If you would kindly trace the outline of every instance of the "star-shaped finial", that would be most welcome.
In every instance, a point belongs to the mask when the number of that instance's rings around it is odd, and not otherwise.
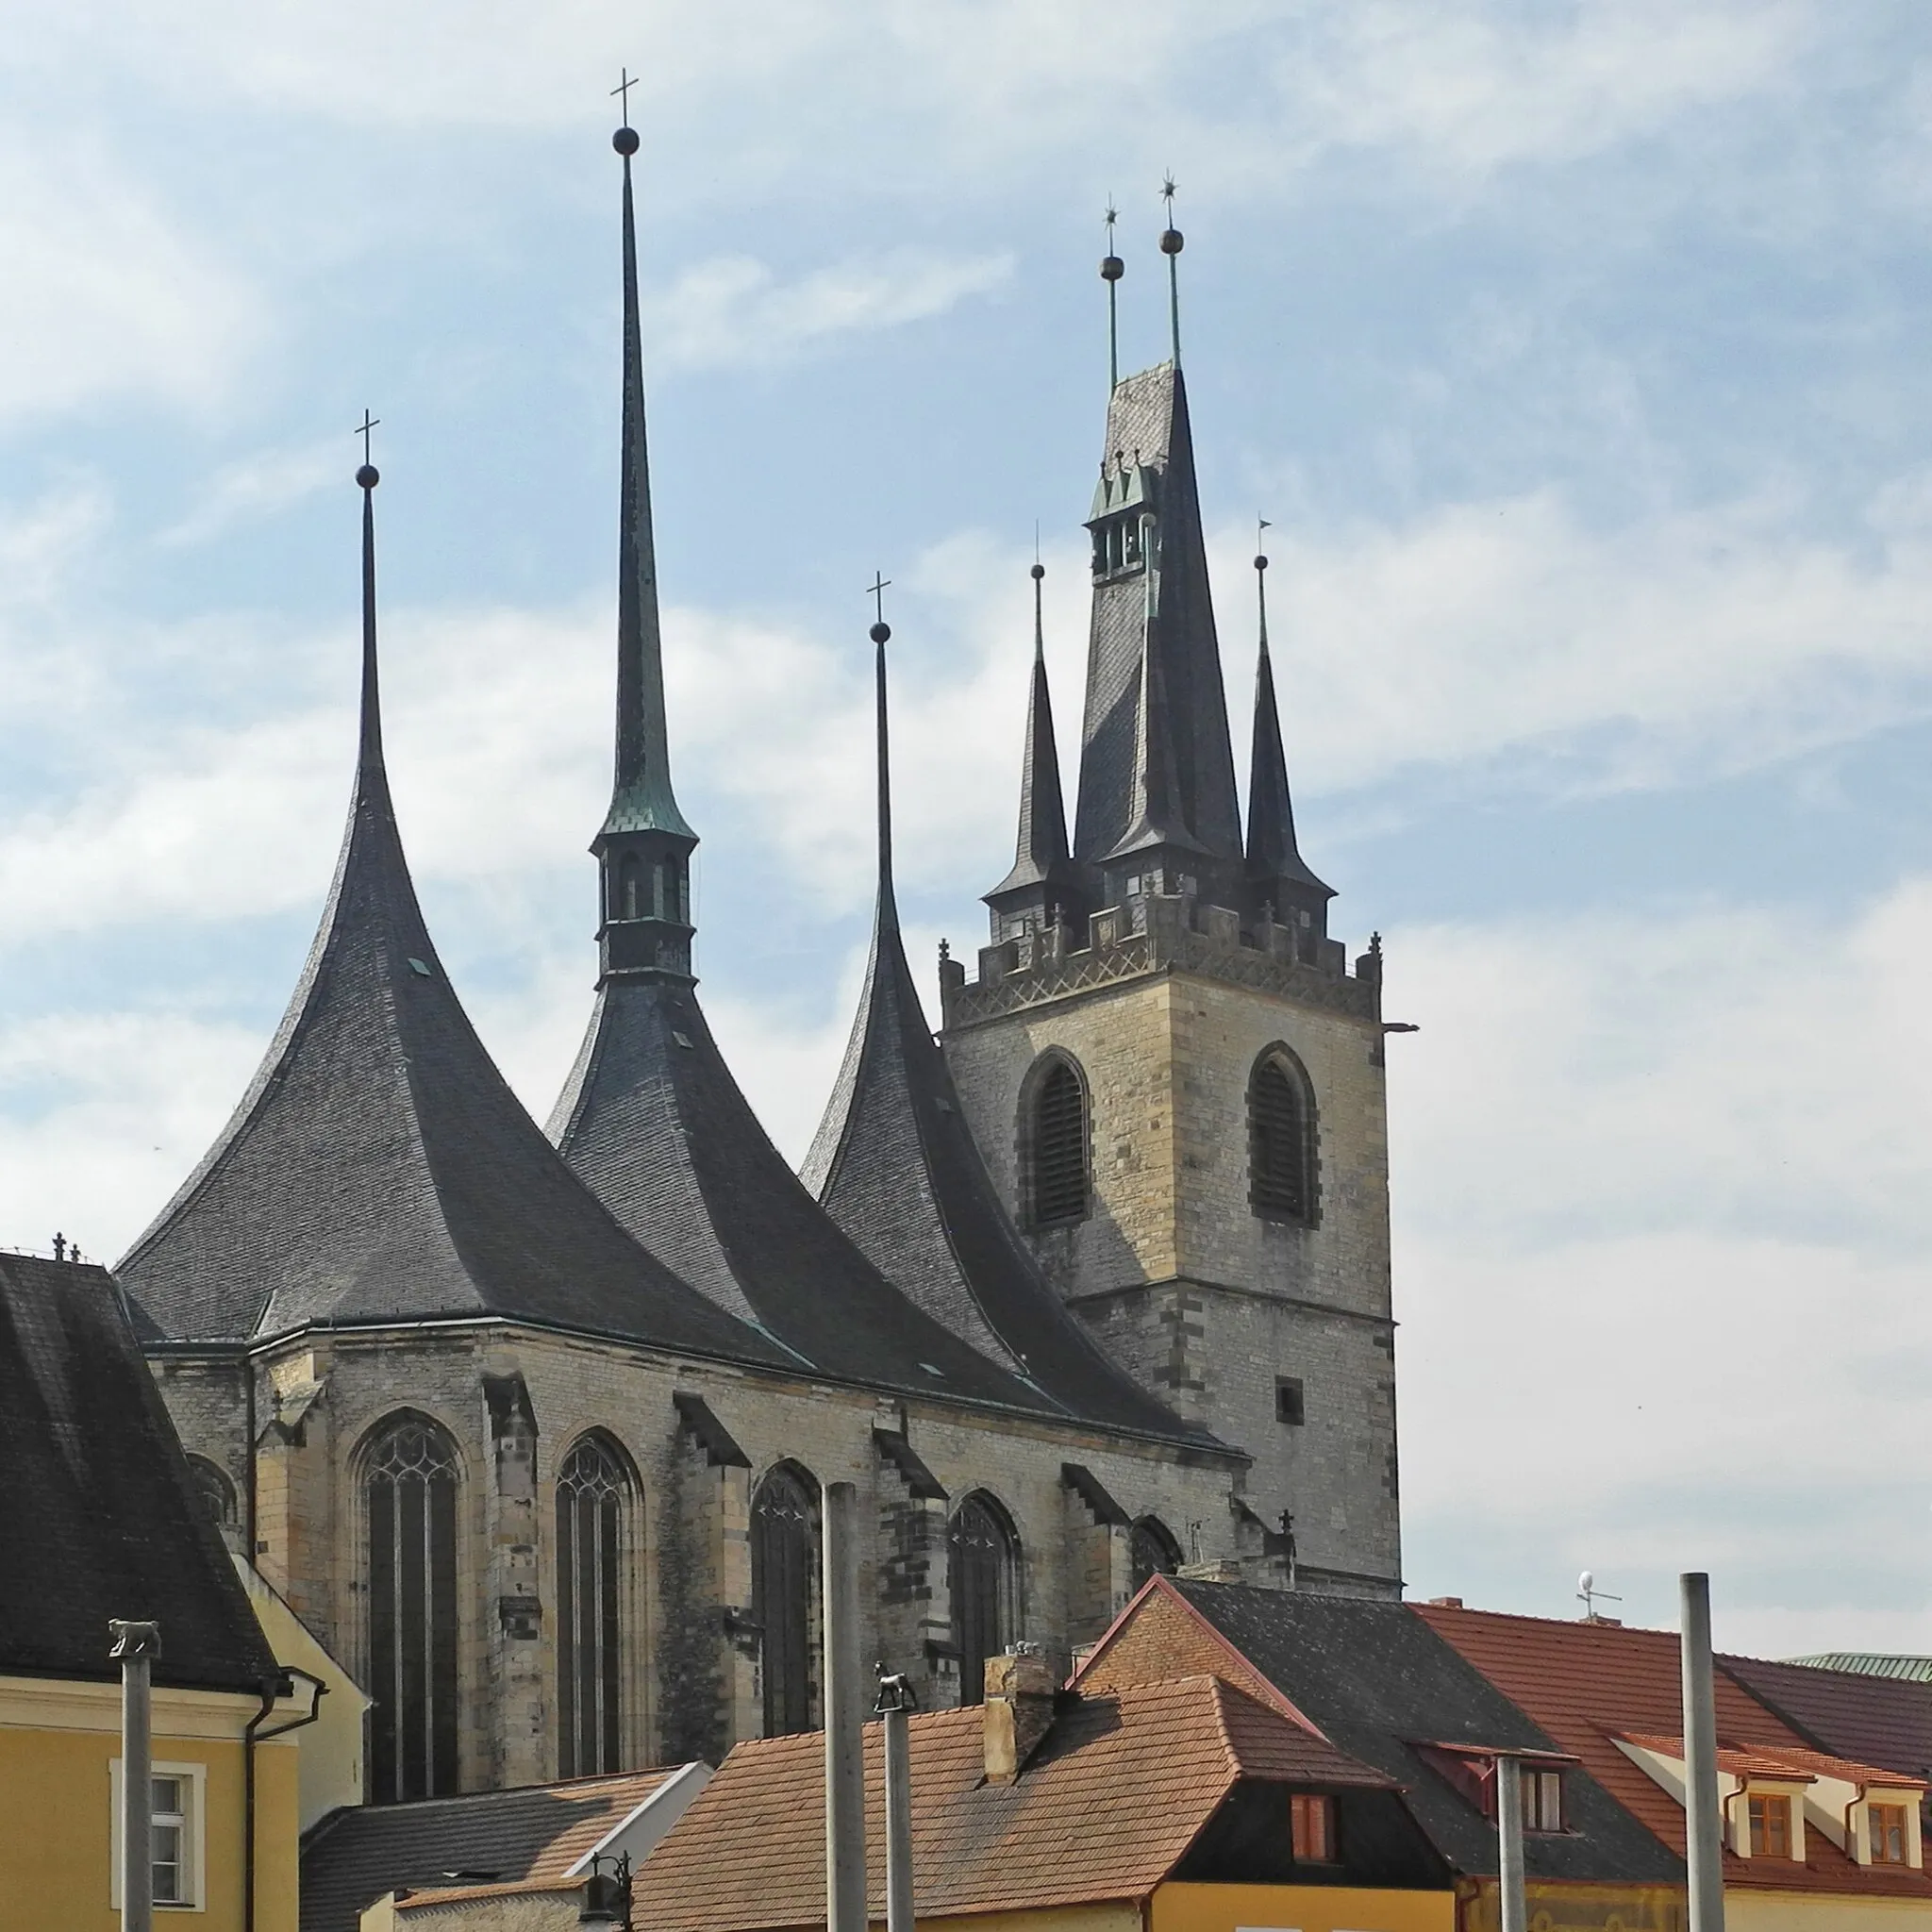
[[[1170,173],[1164,176],[1161,192],[1163,198],[1171,204],[1176,191],[1176,184]]]

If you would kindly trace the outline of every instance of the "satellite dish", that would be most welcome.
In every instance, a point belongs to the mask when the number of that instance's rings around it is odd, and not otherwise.
[[[1594,1579],[1592,1571],[1586,1570],[1581,1573],[1578,1581],[1579,1594],[1587,1597],[1593,1592]]]

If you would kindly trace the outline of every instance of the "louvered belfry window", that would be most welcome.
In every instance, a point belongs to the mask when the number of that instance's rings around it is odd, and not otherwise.
[[[1065,1060],[1056,1059],[1040,1081],[1034,1096],[1030,1154],[1030,1221],[1037,1229],[1066,1224],[1085,1218],[1090,1200],[1086,1099],[1078,1074]]]
[[[559,1731],[558,1772],[564,1778],[621,1770],[622,1594],[625,1515],[632,1497],[629,1476],[614,1447],[594,1435],[578,1441],[566,1459],[558,1478],[558,1668]]]
[[[405,1415],[392,1420],[377,1437],[364,1464],[370,1669],[367,1688],[372,1695],[372,1796],[378,1803],[454,1793],[458,1784],[458,1685],[456,1543],[457,1459],[444,1432],[425,1418]]]
[[[762,1691],[764,1736],[771,1737],[813,1729],[814,1633],[817,1589],[815,1501],[799,1474],[782,1465],[773,1470],[759,1486],[752,1510],[752,1574],[754,1615],[762,1628]]]
[[[1313,1114],[1305,1080],[1277,1055],[1270,1055],[1256,1065],[1249,1092],[1251,1205],[1256,1213],[1265,1218],[1308,1225],[1314,1222]]]

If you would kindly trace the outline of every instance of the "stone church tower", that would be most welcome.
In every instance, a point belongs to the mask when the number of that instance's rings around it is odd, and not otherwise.
[[[1254,1457],[1245,1500],[1305,1587],[1394,1593],[1400,1567],[1379,943],[1354,963],[1326,928],[1330,891],[1298,853],[1262,600],[1247,832],[1242,838],[1183,376],[1176,358],[1115,384],[1091,518],[1092,605],[1075,824],[1068,835],[1038,615],[1015,865],[987,898],[992,932],[972,980],[959,961],[941,962],[945,1053],[981,1150],[1041,1264],[1095,1336],[1151,1392]]]

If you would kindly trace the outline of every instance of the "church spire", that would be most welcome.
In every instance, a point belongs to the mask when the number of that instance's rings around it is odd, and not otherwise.
[[[368,432],[376,425],[365,410],[365,423],[360,431],[365,440],[365,459],[355,477],[363,493],[361,566],[362,572],[362,653],[358,755],[358,793],[364,780],[386,777],[380,719],[375,580],[375,556],[373,494],[380,474],[368,459]]]
[[[691,974],[690,857],[698,840],[677,807],[671,780],[648,466],[631,160],[640,140],[626,121],[611,141],[622,160],[623,341],[622,462],[618,614],[618,664],[614,785],[609,809],[591,849],[599,858],[601,875],[600,976],[667,974],[687,979]]]
[[[875,724],[877,870],[876,921],[880,931],[898,931],[898,919],[893,883],[888,698],[886,646],[891,636],[891,627],[883,618],[882,592],[889,583],[877,573],[873,590],[876,602],[876,618],[869,632],[875,648]]]
[[[1298,851],[1268,637],[1265,589],[1266,555],[1257,553],[1254,559],[1257,596],[1257,667],[1253,734],[1246,861],[1249,894],[1256,914],[1270,910],[1278,923],[1307,929],[1311,938],[1325,937],[1327,903],[1334,893],[1307,865]]]
[[[1014,867],[985,900],[994,912],[995,942],[1008,935],[1000,928],[1031,920],[1044,926],[1071,915],[1077,886],[1071,861],[1043,641],[1042,589],[1045,567],[1037,560],[1031,567],[1034,594],[1034,655],[1024,755]]]

